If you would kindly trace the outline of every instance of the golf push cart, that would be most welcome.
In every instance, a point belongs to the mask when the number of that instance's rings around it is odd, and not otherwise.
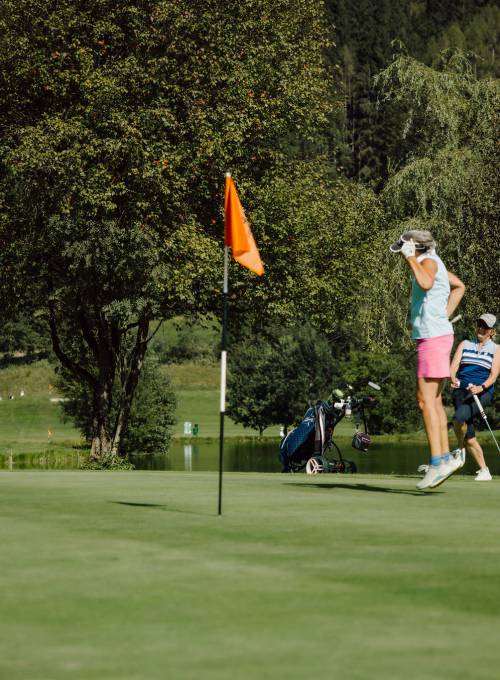
[[[307,474],[330,473],[355,473],[357,469],[356,464],[352,461],[344,459],[339,448],[333,438],[334,430],[337,424],[345,417],[355,416],[356,429],[352,441],[353,448],[365,452],[369,449],[371,441],[367,431],[366,410],[376,405],[376,400],[370,396],[357,397],[352,395],[345,397],[341,391],[335,390],[332,396],[338,401],[319,401],[307,410],[301,423],[280,442],[280,460],[283,465],[283,472],[299,472],[305,468]],[[339,458],[328,458],[326,454],[334,447]],[[360,421],[363,425],[364,431],[359,431]],[[348,384],[347,389],[353,389]]]

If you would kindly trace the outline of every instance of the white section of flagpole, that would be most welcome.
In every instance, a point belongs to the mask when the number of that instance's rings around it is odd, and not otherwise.
[[[219,480],[218,503],[218,515],[222,515],[222,486],[224,459],[224,426],[225,404],[226,382],[227,348],[227,309],[228,287],[228,246],[224,247],[224,268],[223,291],[223,308],[222,331],[221,356],[220,391],[220,422],[219,445]]]
[[[225,414],[225,404],[226,382],[226,374],[227,354],[227,350],[222,350],[221,353],[220,390],[220,412]]]

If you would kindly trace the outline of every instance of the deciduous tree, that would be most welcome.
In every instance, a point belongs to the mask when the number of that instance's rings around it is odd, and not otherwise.
[[[286,176],[290,170],[290,139],[314,140],[317,129],[327,122],[330,109],[329,78],[323,61],[328,39],[322,4],[312,0],[251,0],[229,2],[189,0],[150,0],[122,3],[100,0],[67,0],[42,6],[37,0],[4,0],[0,10],[0,209],[0,261],[5,315],[36,307],[45,309],[56,355],[66,370],[88,385],[92,394],[92,454],[96,457],[117,455],[130,416],[132,401],[152,333],[151,320],[215,309],[218,303],[223,172],[231,169],[250,198],[269,177]],[[264,286],[273,286],[274,223],[262,218],[256,235],[269,266]],[[258,285],[239,273],[247,286]]]

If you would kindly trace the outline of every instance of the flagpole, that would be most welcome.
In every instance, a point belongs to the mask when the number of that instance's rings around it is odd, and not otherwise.
[[[231,245],[233,258],[243,266],[260,276],[264,271],[260,256],[247,221],[230,173],[226,172],[224,207],[224,267],[223,300],[222,336],[221,353],[220,402],[219,468],[218,516],[222,514],[222,482],[224,462],[224,426],[226,379],[227,345],[228,291],[228,271],[229,261],[228,249]]]
[[[226,377],[227,349],[227,310],[228,288],[228,246],[224,247],[224,269],[223,292],[223,308],[222,331],[221,356],[220,391],[220,424],[219,447],[219,479],[218,502],[218,515],[222,515],[222,484],[224,460],[224,427],[225,405]]]

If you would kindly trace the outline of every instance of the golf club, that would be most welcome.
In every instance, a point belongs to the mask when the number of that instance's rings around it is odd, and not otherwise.
[[[489,430],[496,445],[498,451],[500,454],[500,447],[490,426],[487,417],[480,401],[478,397],[474,393],[473,397],[479,410],[479,412],[482,418],[486,424]]]

